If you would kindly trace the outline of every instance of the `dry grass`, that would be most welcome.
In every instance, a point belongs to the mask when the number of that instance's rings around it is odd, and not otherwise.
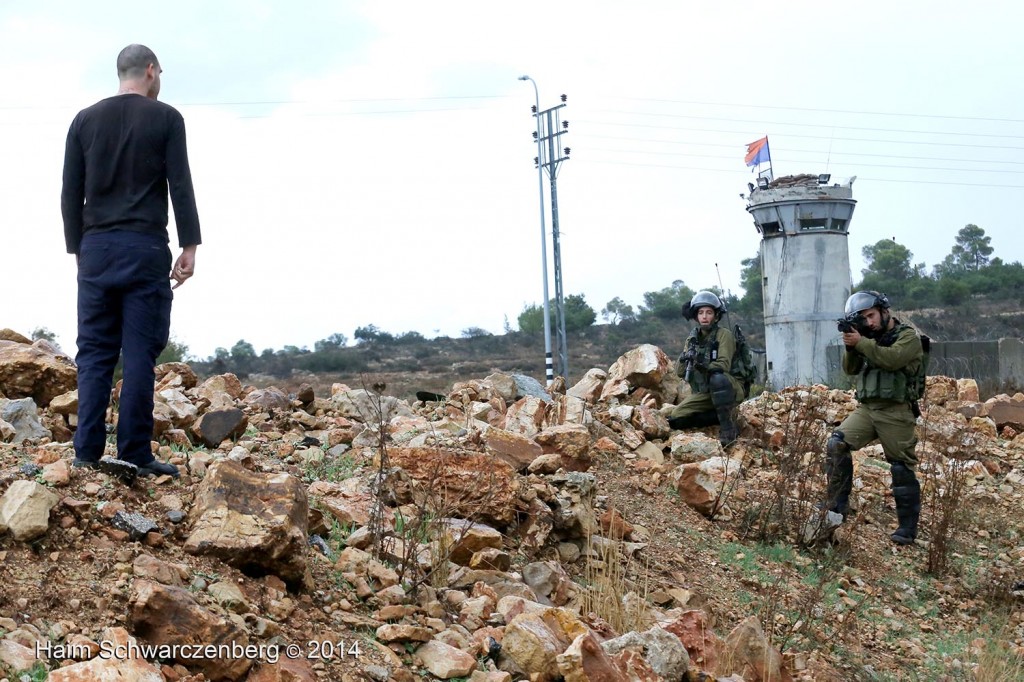
[[[640,566],[629,557],[621,552],[619,543],[609,539],[587,536],[585,548],[584,586],[581,592],[581,600],[584,614],[594,614],[609,624],[616,633],[647,630],[653,624],[647,605],[649,586],[649,565]],[[630,580],[630,572],[640,574],[636,579]]]
[[[773,460],[766,463],[778,469],[771,488],[748,506],[741,535],[767,543],[778,541],[795,542],[800,536],[803,523],[817,511],[823,523],[825,510],[818,511],[816,506],[824,497],[824,440],[821,435],[826,418],[824,402],[814,396],[792,392],[778,396],[784,402],[786,418],[782,425],[783,445],[773,454],[769,448],[769,433],[762,434],[762,446],[767,457]],[[762,420],[767,423],[767,402],[764,402],[765,416]]]
[[[975,446],[973,432],[959,431],[947,436],[925,421],[921,428],[925,447],[918,446],[926,453],[920,468],[922,477],[922,507],[928,510],[927,523],[920,524],[928,531],[927,571],[934,576],[945,576],[950,570],[950,559],[956,548],[957,536],[963,532],[968,520],[966,498],[971,479],[969,454]]]

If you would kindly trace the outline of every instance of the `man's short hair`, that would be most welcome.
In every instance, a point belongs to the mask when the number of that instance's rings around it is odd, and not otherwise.
[[[138,44],[130,44],[119,53],[116,64],[119,80],[136,79],[142,77],[150,63],[159,68],[159,62],[154,52],[146,46]]]

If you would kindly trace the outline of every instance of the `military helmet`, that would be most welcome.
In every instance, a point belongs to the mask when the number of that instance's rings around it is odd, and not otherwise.
[[[717,295],[710,291],[703,290],[698,292],[691,298],[690,305],[691,310],[695,313],[699,308],[707,306],[711,307],[719,314],[727,312],[727,309],[724,303]]]
[[[888,297],[884,294],[874,291],[861,291],[853,294],[847,299],[845,307],[845,315],[850,316],[855,315],[864,310],[872,308],[879,308],[880,312],[890,309],[890,303]]]

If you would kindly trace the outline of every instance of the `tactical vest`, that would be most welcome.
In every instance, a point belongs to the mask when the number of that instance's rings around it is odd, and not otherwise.
[[[694,328],[687,337],[686,349],[695,348],[704,365],[709,365],[718,359],[719,334],[720,328],[716,322],[701,343],[699,333],[699,327]],[[751,378],[749,368],[753,367],[752,362],[744,362],[743,356],[744,350],[749,356],[749,350],[745,348],[745,341],[741,341],[742,336],[736,336],[736,349],[732,358],[729,373],[739,380],[745,391],[749,392]],[[691,375],[689,383],[692,391],[696,393],[706,393],[710,391],[707,374],[699,371],[694,371]],[[753,375],[756,379],[756,368]]]
[[[884,400],[898,402],[915,402],[923,395],[924,383],[923,372],[924,364],[921,358],[896,371],[885,370],[873,365],[868,359],[864,357],[864,365],[856,380],[856,399],[862,402],[866,400]],[[899,324],[876,341],[878,345],[884,347],[892,346],[904,330],[914,330],[909,325]]]

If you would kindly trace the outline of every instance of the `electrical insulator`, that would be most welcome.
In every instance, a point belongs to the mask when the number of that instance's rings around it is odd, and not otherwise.
[[[565,149],[564,147],[564,154],[568,157],[570,154],[571,149],[570,147],[566,147]]]
[[[567,130],[569,126],[569,122],[566,120],[562,122],[562,128],[565,130]]]
[[[535,114],[537,113],[537,106],[535,105],[531,105],[531,112]]]
[[[536,131],[532,131],[532,136],[534,140],[538,139],[538,134]]]
[[[535,166],[538,166],[539,164],[539,160],[537,156],[536,158],[535,156],[534,161]]]
[[[567,95],[565,94],[563,94],[559,97],[561,97],[561,100],[563,103],[567,101]]]

